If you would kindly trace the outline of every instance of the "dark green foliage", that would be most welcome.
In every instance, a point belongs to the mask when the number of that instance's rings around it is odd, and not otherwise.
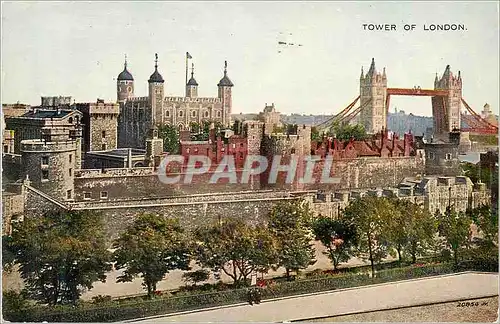
[[[446,212],[443,214],[436,214],[439,221],[439,227],[438,227],[440,235],[445,239],[445,248],[451,249],[455,265],[458,265],[460,254],[469,244],[472,236],[471,227],[472,219],[464,213],[460,212],[456,212],[453,208],[448,207]]]
[[[217,275],[222,271],[232,279],[235,285],[246,284],[247,280],[254,271],[267,272],[270,267],[277,262],[276,244],[275,239],[264,226],[260,226],[254,227],[240,220],[234,219],[230,219],[220,224],[214,224],[210,226],[201,226],[194,231],[195,242],[194,253],[199,264],[204,267],[209,268]]]
[[[370,260],[373,274],[374,271],[374,264],[379,262],[387,256],[390,245],[384,228],[386,219],[393,217],[396,211],[390,200],[386,198],[381,198],[369,196],[365,196],[350,203],[344,212],[344,219],[355,226],[356,232],[358,234],[357,245],[358,254],[361,258]]]
[[[4,313],[15,312],[21,311],[29,306],[30,304],[25,290],[21,291],[22,292],[17,292],[13,290],[4,291],[2,295],[2,309]]]
[[[422,207],[411,202],[403,200],[391,200],[392,206],[394,213],[385,213],[386,219],[384,219],[386,238],[397,253],[399,261],[403,261],[404,254],[410,257],[414,264],[418,256],[424,255],[426,251],[433,250],[436,244],[437,222],[433,215]]]
[[[349,140],[352,138],[355,140],[363,140],[369,138],[363,125],[359,124],[354,125],[334,123],[327,134],[331,135],[335,135],[336,138],[343,141]]]
[[[173,154],[178,154],[180,145],[179,138],[179,132],[176,126],[170,125],[165,125],[158,126],[158,136],[163,139],[164,151]]]
[[[152,297],[156,288],[157,283],[162,280],[169,271],[177,269],[189,270],[190,254],[186,237],[183,230],[176,219],[169,219],[160,215],[144,214],[138,217],[114,243],[113,246],[116,250],[114,253],[114,258],[116,262],[115,269],[124,269],[123,274],[118,277],[118,282],[124,282],[131,281],[140,274],[143,279],[143,286],[147,289],[148,296]]]
[[[210,273],[205,270],[201,269],[196,271],[188,272],[184,273],[182,277],[183,277],[183,280],[194,285],[198,283],[203,282],[208,280],[210,276]]]
[[[12,241],[12,237],[10,236],[5,235],[3,236],[2,237],[2,266],[4,271],[9,272],[10,272],[14,264],[15,260],[15,254],[16,252],[11,248],[13,248]]]
[[[287,278],[290,276],[290,271],[296,272],[309,266],[315,263],[315,253],[314,248],[311,243],[312,237],[309,225],[312,215],[306,203],[301,201],[286,202],[282,202],[274,206],[270,213],[268,226],[270,231],[276,239],[277,243],[278,262],[277,266],[285,266]]]
[[[110,254],[107,250],[101,215],[90,211],[78,211],[72,212],[63,211],[59,212],[48,212],[42,217],[25,217],[24,221],[16,224],[9,245],[9,249],[15,252],[15,262],[19,264],[21,276],[24,280],[30,297],[41,302],[51,304],[76,303],[83,291],[92,288],[95,281],[106,281],[105,273],[111,269],[110,260]]]
[[[30,308],[17,312],[4,312],[4,318],[11,321],[22,322],[40,322],[44,321],[53,322],[114,322],[144,317],[198,309],[246,302],[248,289],[232,289],[207,293],[191,293],[181,296],[126,302],[114,301],[101,307],[91,304],[79,306],[75,308],[65,307],[48,308],[44,307]],[[498,262],[495,269],[493,263],[487,267],[473,262],[463,262],[456,268],[449,264],[443,264],[401,268],[379,271],[377,277],[371,278],[366,274],[331,275],[316,279],[289,281],[280,282],[261,290],[261,296],[262,300],[279,297],[360,286],[408,279],[447,274],[457,271],[475,270],[490,271],[498,271]]]
[[[331,260],[335,270],[337,270],[338,265],[342,262],[347,262],[354,254],[354,248],[357,243],[357,235],[355,226],[351,223],[344,219],[335,220],[325,217],[320,217],[315,220],[312,227],[315,235],[327,249],[324,253]]]
[[[320,141],[321,139],[321,135],[318,130],[316,126],[315,128],[314,125],[311,129],[311,141]]]

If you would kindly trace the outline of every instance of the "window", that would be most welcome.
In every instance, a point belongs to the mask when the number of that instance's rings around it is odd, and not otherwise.
[[[84,199],[86,200],[90,200],[91,198],[91,193],[89,192],[84,192]]]
[[[69,117],[68,121],[71,125],[73,122],[73,118],[71,117]]]
[[[178,113],[178,116],[181,117],[183,116],[183,112],[181,109]]]
[[[101,199],[107,199],[108,197],[108,192],[106,191],[102,191],[100,194]]]
[[[8,153],[8,146],[6,145],[4,145],[4,151],[3,149],[4,153]]]
[[[243,159],[243,152],[240,152],[239,154],[239,158],[242,159]]]
[[[435,156],[434,157],[434,152],[429,152],[428,155],[428,159],[430,160],[434,160]]]
[[[291,154],[295,154],[295,148],[292,148],[291,150]]]
[[[196,111],[193,110],[192,113],[192,117],[196,117]]]
[[[43,180],[48,181],[49,179],[49,170],[42,170],[42,181],[45,181]]]
[[[447,153],[445,157],[446,160],[451,160],[452,158],[452,154],[451,153]]]
[[[254,124],[252,124],[251,127],[252,130],[254,128]]]
[[[49,165],[49,158],[48,156],[44,156],[43,158],[42,156],[41,163],[43,165]]]
[[[236,144],[233,143],[232,146],[233,149],[236,148]]]
[[[71,199],[72,197],[72,190],[67,190],[67,199]]]
[[[217,117],[221,117],[221,113],[219,110],[217,113]]]
[[[106,138],[106,132],[104,129],[102,132],[102,138]]]
[[[244,143],[240,143],[240,147],[243,148],[244,147]]]
[[[209,115],[208,111],[205,111],[204,114],[205,117],[208,117]]]
[[[102,144],[101,149],[102,151],[106,150],[106,144]]]
[[[69,168],[69,176],[72,176],[72,168]]]
[[[72,163],[72,154],[69,154],[69,163]]]
[[[167,109],[166,113],[166,117],[170,117],[170,113]]]

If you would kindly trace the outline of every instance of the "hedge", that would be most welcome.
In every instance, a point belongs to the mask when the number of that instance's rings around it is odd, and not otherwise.
[[[112,322],[198,309],[210,307],[234,304],[247,301],[247,288],[203,293],[191,293],[181,296],[157,298],[151,300],[133,301],[113,301],[99,305],[84,303],[78,307],[64,306],[47,307],[49,306],[29,308],[11,312],[4,312],[4,318],[10,321],[21,322]],[[279,282],[262,289],[262,299],[266,299],[339,289],[394,281],[453,273],[459,271],[471,270],[488,271],[498,272],[498,261],[489,264],[469,262],[463,262],[457,267],[447,263],[399,268],[377,271],[375,277],[371,278],[368,273],[332,275],[317,279],[298,280],[287,282]]]

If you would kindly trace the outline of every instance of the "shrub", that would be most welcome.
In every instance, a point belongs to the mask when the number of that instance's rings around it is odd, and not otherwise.
[[[248,289],[227,289],[231,287],[220,282],[214,285],[205,284],[204,286],[217,288],[217,291],[202,293],[194,291],[167,297],[162,296],[151,300],[143,300],[111,301],[105,305],[83,304],[76,307],[63,306],[49,307],[34,307],[30,308],[16,307],[5,308],[4,317],[8,320],[18,322],[103,322],[120,321],[175,312],[246,302]],[[266,299],[315,292],[319,292],[386,282],[444,274],[467,270],[498,271],[498,260],[493,260],[490,264],[480,263],[476,261],[470,261],[462,262],[456,267],[448,263],[423,265],[389,269],[377,271],[373,279],[366,273],[329,275],[318,278],[292,281],[274,281],[261,290],[262,299]]]
[[[112,297],[108,295],[99,295],[92,297],[92,303],[97,304],[110,302],[112,299]]]

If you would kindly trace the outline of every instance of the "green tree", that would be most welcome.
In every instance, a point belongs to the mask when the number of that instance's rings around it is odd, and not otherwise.
[[[217,275],[222,271],[232,279],[235,285],[245,284],[250,274],[255,271],[266,272],[277,262],[276,241],[265,226],[258,226],[254,227],[236,219],[230,219],[225,222],[208,226],[203,226],[199,227],[194,231],[194,235],[196,242],[195,250],[197,261],[200,265],[209,268]]]
[[[179,132],[176,126],[170,125],[165,125],[158,126],[158,136],[163,139],[164,151],[173,154],[178,154],[180,146],[179,137]]]
[[[311,130],[311,140],[314,141],[319,141],[321,140],[321,136],[319,131],[318,131],[317,127],[312,127]]]
[[[202,130],[202,128],[200,124],[196,122],[191,122],[190,125],[190,129],[192,134],[197,134],[201,132]]]
[[[354,254],[354,249],[357,243],[357,235],[355,227],[345,219],[334,220],[327,217],[318,217],[313,224],[313,229],[314,233],[328,251],[322,252],[328,256],[334,266],[334,270],[337,270],[338,266],[341,262],[347,262]]]
[[[9,243],[9,249],[15,253],[15,263],[20,265],[20,272],[31,298],[51,305],[69,303],[76,303],[85,289],[92,289],[95,281],[105,282],[106,277],[105,273],[111,269],[110,261],[110,254],[107,250],[102,215],[88,211],[52,211],[47,213],[42,217],[25,217],[24,221],[15,224],[12,235],[12,239]]]
[[[177,269],[185,270],[189,270],[190,254],[189,247],[189,243],[186,238],[183,230],[176,219],[170,219],[160,215],[144,214],[139,216],[113,244],[115,249],[114,256],[116,263],[116,269],[125,269],[122,275],[118,277],[118,282],[126,282],[131,281],[140,274],[143,280],[143,285],[146,289],[149,297],[151,297],[156,289],[157,283],[162,280],[169,271]]]
[[[353,125],[340,123],[338,122],[334,122],[329,131],[329,135],[334,135],[337,139],[345,141],[354,138],[354,140],[363,140],[369,138],[363,125],[359,124]]]
[[[434,216],[420,206],[408,201],[402,200],[390,200],[387,204],[392,205],[390,210],[383,214],[384,218],[384,227],[385,237],[392,247],[396,250],[399,262],[403,261],[403,255],[406,254],[410,256],[414,264],[418,256],[423,254],[427,251],[435,246],[437,230],[437,223]]]
[[[498,213],[492,212],[491,206],[487,205],[482,205],[466,212],[470,216],[474,223],[478,228],[483,239],[498,244]]]
[[[384,219],[387,219],[386,213],[394,213],[393,206],[387,198],[383,198],[367,196],[352,202],[344,211],[344,217],[347,222],[354,224],[358,237],[358,243],[357,248],[359,256],[364,259],[369,259],[371,266],[372,274],[374,274],[374,264],[379,262],[387,256],[389,244],[384,231]]]
[[[299,270],[307,268],[310,265],[315,263],[315,251],[311,242],[312,238],[310,226],[309,226],[312,216],[307,204],[301,201],[286,202],[282,202],[274,206],[270,213],[268,226],[271,232],[276,239],[277,244],[278,262],[277,266],[283,266],[286,271],[286,277],[290,278],[290,271],[298,272]]]
[[[210,273],[203,269],[184,273],[182,277],[187,283],[192,283],[194,287],[197,283],[206,281],[210,278]]]
[[[457,212],[452,208],[448,207],[445,213],[438,213],[439,226],[438,227],[440,235],[444,238],[446,248],[450,249],[453,255],[454,265],[458,265],[460,254],[470,241],[471,235],[471,229],[472,219],[465,213],[461,212]]]

